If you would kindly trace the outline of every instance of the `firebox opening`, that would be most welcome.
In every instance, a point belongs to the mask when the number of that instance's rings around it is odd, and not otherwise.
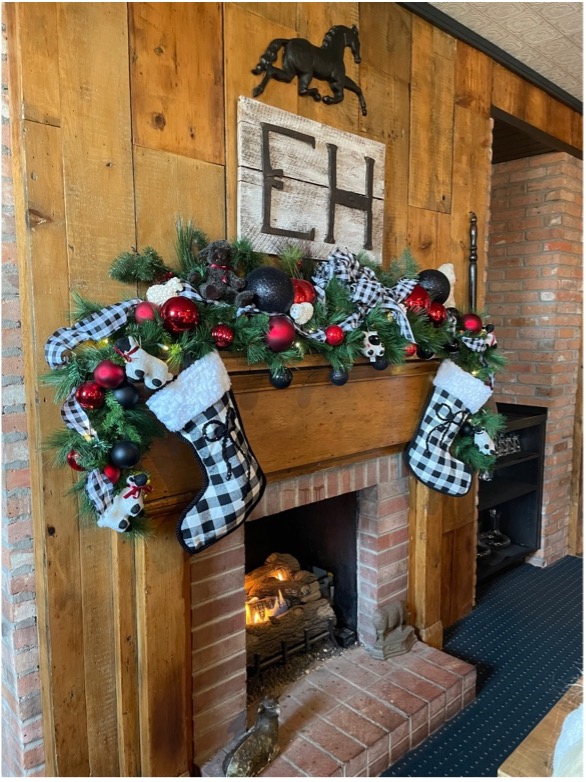
[[[346,494],[245,523],[245,568],[246,574],[263,565],[270,554],[277,552],[291,555],[297,559],[302,569],[311,572],[316,568],[333,575],[332,606],[336,616],[338,629],[347,628],[355,632],[357,624],[357,492]]]

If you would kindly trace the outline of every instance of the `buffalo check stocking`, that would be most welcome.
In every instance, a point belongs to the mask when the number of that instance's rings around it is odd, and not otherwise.
[[[147,405],[160,421],[171,431],[178,433],[191,445],[199,462],[204,480],[203,487],[178,520],[177,535],[179,542],[189,553],[193,554],[207,547],[237,528],[247,517],[262,497],[265,485],[265,477],[253,454],[242,427],[235,400],[231,391],[229,376],[218,354],[214,351],[188,367],[173,381],[149,398]]]
[[[410,468],[418,480],[430,488],[442,493],[455,496],[465,495],[471,487],[472,470],[450,453],[450,448],[460,428],[469,415],[478,411],[490,397],[492,393],[491,389],[480,380],[460,368],[450,360],[444,360],[440,366],[433,383],[434,388],[431,399],[424,412],[417,431],[407,451],[407,459]]]

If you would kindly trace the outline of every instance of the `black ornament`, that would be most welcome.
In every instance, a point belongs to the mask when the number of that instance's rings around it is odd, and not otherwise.
[[[339,369],[332,369],[330,373],[330,379],[331,383],[335,385],[340,386],[344,385],[348,380],[349,374],[345,369],[341,368]]]
[[[372,367],[376,370],[382,371],[387,368],[389,364],[388,360],[384,357],[379,357],[372,363]]]
[[[429,294],[432,300],[443,304],[448,299],[451,288],[450,281],[444,273],[438,270],[432,269],[427,269],[419,273],[419,283]]]
[[[465,421],[462,425],[459,432],[461,436],[472,437],[474,433],[474,427],[469,421]]]
[[[446,344],[445,348],[446,352],[450,354],[454,354],[459,352],[460,347],[459,343],[455,340],[453,340]]]
[[[489,323],[484,326],[484,327],[487,333],[492,333],[494,330],[494,324]]]
[[[434,351],[424,347],[418,345],[417,351],[417,355],[420,359],[427,360],[431,359],[434,355]]]
[[[461,316],[460,312],[457,308],[451,307],[449,307],[445,309],[448,315],[449,316],[455,318],[458,320]]]
[[[356,63],[361,63],[359,33],[356,25],[350,28],[343,25],[335,25],[326,34],[320,48],[301,38],[272,40],[251,73],[258,75],[264,72],[262,80],[253,91],[253,98],[262,94],[270,78],[289,83],[298,76],[298,94],[310,96],[316,101],[322,101],[328,105],[339,103],[344,99],[344,87],[357,95],[363,116],[367,114],[366,103],[361,89],[355,82],[346,76],[344,61],[344,48],[349,47]],[[317,88],[308,86],[313,77],[329,82],[333,95],[326,95],[322,97]],[[283,68],[274,66],[278,51],[283,48]]]
[[[122,468],[131,468],[138,464],[141,455],[139,447],[134,442],[127,440],[123,440],[115,443],[110,453],[110,462],[116,466]]]
[[[140,395],[137,389],[134,385],[128,383],[113,390],[112,393],[117,402],[125,409],[133,409],[140,400]]]
[[[293,376],[292,372],[289,368],[283,367],[274,373],[270,375],[270,381],[273,386],[278,389],[282,389],[286,388],[291,384]]]
[[[254,293],[254,302],[260,311],[272,313],[284,313],[288,312],[293,302],[294,290],[292,282],[288,275],[283,271],[274,267],[267,266],[258,268],[249,273],[246,278],[246,290]]]

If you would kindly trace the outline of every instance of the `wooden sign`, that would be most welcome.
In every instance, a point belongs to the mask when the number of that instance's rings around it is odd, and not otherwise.
[[[308,258],[325,259],[337,247],[357,253],[364,248],[375,261],[381,262],[383,233],[385,145],[357,135],[341,131],[241,96],[238,108],[238,235],[250,239],[256,251],[277,255],[287,244],[299,244]]]

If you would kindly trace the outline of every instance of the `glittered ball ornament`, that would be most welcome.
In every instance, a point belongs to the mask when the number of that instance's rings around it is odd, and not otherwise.
[[[270,381],[273,386],[277,389],[282,389],[286,388],[291,384],[293,376],[292,371],[286,367],[282,367],[277,370],[270,375]]]
[[[275,267],[266,266],[257,268],[247,275],[245,289],[254,293],[254,303],[258,309],[264,312],[288,312],[293,303],[294,291],[292,280],[285,272]]]
[[[211,336],[215,344],[219,348],[224,348],[228,347],[233,343],[234,337],[234,330],[229,326],[225,324],[219,324],[211,329]]]
[[[142,301],[134,308],[134,318],[137,324],[141,324],[150,321],[154,321],[159,310],[159,308],[156,304],[146,301]]]
[[[427,309],[431,303],[431,298],[428,292],[421,285],[417,284],[409,295],[405,298],[403,302],[406,307],[411,310],[427,310]]]
[[[317,298],[317,293],[312,283],[304,279],[294,278],[292,280],[294,295],[293,303],[299,304],[307,302],[311,304],[314,304]]]
[[[118,403],[125,409],[130,409],[134,408],[141,398],[138,389],[133,384],[127,383],[113,390],[112,394]]]
[[[294,341],[296,335],[294,323],[290,318],[284,315],[275,315],[269,319],[269,328],[266,337],[266,341],[268,345],[273,352],[281,352],[290,348]]]
[[[443,304],[437,301],[432,301],[427,309],[427,314],[434,326],[440,326],[446,321],[447,317],[447,313],[446,309]]]
[[[331,346],[339,346],[344,342],[345,336],[343,329],[337,325],[332,325],[325,328],[325,333],[326,343]]]
[[[419,273],[418,277],[419,285],[427,291],[433,301],[443,304],[448,298],[450,294],[451,288],[450,282],[447,276],[441,271],[434,269],[427,269]]]
[[[122,469],[134,467],[139,462],[141,454],[138,445],[132,441],[128,440],[122,440],[115,443],[110,453],[110,460],[111,464]]]
[[[468,331],[475,333],[482,331],[482,321],[480,317],[474,313],[468,313],[460,316],[460,324],[462,328]]]
[[[199,312],[196,304],[191,300],[185,297],[179,296],[174,296],[166,301],[160,309],[160,313],[165,329],[172,334],[177,334],[195,329],[199,322]]]
[[[104,474],[112,484],[116,484],[120,478],[121,472],[120,468],[112,464],[107,464],[103,469]]]
[[[341,386],[345,384],[348,380],[349,376],[347,371],[342,368],[337,369],[333,368],[330,373],[330,379],[331,383],[337,386]]]
[[[91,411],[99,409],[103,406],[105,399],[105,392],[103,388],[94,381],[87,381],[78,387],[75,393],[75,399],[83,409]]]
[[[66,456],[66,461],[70,468],[76,471],[85,471],[85,468],[79,464],[79,455],[77,451],[71,449]]]
[[[417,351],[417,345],[414,343],[412,343],[405,346],[404,351],[406,357],[411,357],[415,355]]]
[[[126,379],[124,368],[118,364],[108,359],[100,362],[96,367],[93,374],[95,382],[101,387],[105,389],[115,389],[121,385]]]

